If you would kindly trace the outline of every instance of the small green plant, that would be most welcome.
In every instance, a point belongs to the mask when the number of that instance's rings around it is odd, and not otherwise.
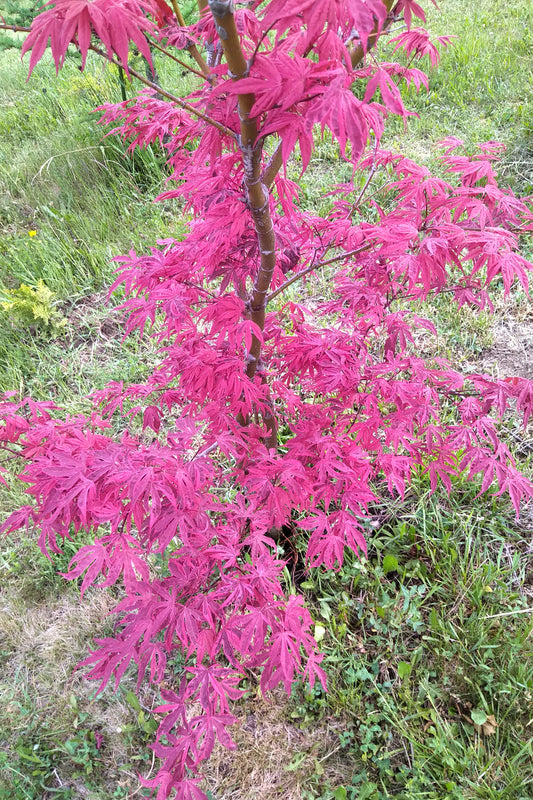
[[[16,289],[6,292],[7,299],[1,302],[2,309],[10,315],[14,324],[36,327],[45,332],[54,336],[58,336],[64,331],[67,321],[57,310],[54,306],[55,300],[54,294],[47,286],[40,279],[35,287],[22,284]]]

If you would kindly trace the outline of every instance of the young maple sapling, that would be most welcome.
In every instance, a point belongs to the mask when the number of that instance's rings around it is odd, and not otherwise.
[[[81,590],[124,582],[114,636],[99,640],[82,664],[100,687],[118,683],[133,663],[139,679],[162,684],[168,657],[177,649],[186,657],[181,680],[161,689],[163,718],[152,749],[162,763],[155,778],[144,781],[162,797],[203,798],[198,771],[217,741],[231,749],[232,703],[244,694],[244,678],[257,679],[263,692],[282,684],[288,693],[295,678],[327,685],[304,597],[284,594],[282,553],[274,534],[287,525],[306,538],[308,567],[341,568],[345,547],[365,554],[364,528],[370,505],[388,493],[403,496],[416,474],[429,472],[432,491],[441,483],[450,491],[456,475],[480,481],[480,492],[508,493],[517,513],[533,492],[499,434],[499,421],[512,406],[527,424],[533,408],[533,382],[517,377],[497,381],[485,375],[462,375],[443,360],[420,356],[416,331],[436,332],[432,323],[416,315],[416,302],[446,292],[460,305],[491,309],[487,286],[498,279],[507,295],[516,279],[527,291],[529,264],[519,253],[520,238],[533,228],[530,206],[498,183],[494,165],[502,147],[490,141],[471,154],[451,136],[441,146],[447,180],[380,145],[387,115],[408,116],[400,86],[428,87],[426,75],[413,64],[425,57],[437,64],[437,45],[414,19],[425,20],[422,8],[412,0],[276,0],[265,2],[200,1],[196,20],[187,25],[175,0],[54,0],[35,18],[24,45],[32,71],[49,44],[58,70],[72,44],[85,60],[91,50],[146,85],[133,99],[102,107],[102,121],[134,148],[160,142],[173,178],[162,199],[177,198],[188,215],[186,238],[160,242],[145,253],[121,256],[114,288],[125,288],[126,333],[152,337],[162,346],[162,360],[145,384],[112,383],[94,394],[92,415],[70,417],[50,403],[6,396],[1,405],[0,442],[21,457],[32,503],[10,515],[2,529],[36,528],[43,552],[53,552],[82,529],[94,534],[94,543],[81,547],[65,577],[82,580]],[[309,168],[320,131],[334,142],[340,157],[353,167],[353,180],[330,189],[331,209],[317,217],[300,203],[298,180]],[[133,46],[152,64],[152,54],[174,60],[191,73],[191,93],[182,98],[136,71],[127,60]],[[403,31],[388,42],[408,55],[408,65],[380,60],[374,45],[386,38],[391,22],[403,20]],[[330,277],[328,299],[313,298],[310,276],[325,269]],[[168,569],[154,576],[153,555],[164,553]],[[125,434],[115,435],[112,423],[117,414],[129,421]]]

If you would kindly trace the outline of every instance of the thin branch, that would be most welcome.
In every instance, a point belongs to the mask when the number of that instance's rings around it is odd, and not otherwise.
[[[199,111],[181,99],[163,89],[155,83],[149,80],[129,66],[127,71],[140,81],[151,88],[155,89],[159,94],[176,103],[181,107],[198,118],[215,127],[222,132],[235,138],[235,132]],[[206,64],[206,73],[200,73],[175,57],[170,53],[150,40],[148,40],[151,44],[181,65],[200,77],[209,79],[210,74]],[[93,51],[115,65],[120,69],[124,69],[123,65],[105,52],[94,46],[90,45],[89,49]],[[31,29],[29,27],[15,26],[0,23],[0,30],[29,33]]]
[[[459,285],[446,288],[436,288],[428,290],[427,294],[422,298],[413,293],[409,294],[398,294],[391,297],[386,303],[386,307],[390,307],[395,302],[417,300],[425,300],[429,297],[435,297],[441,294],[445,294],[454,293],[465,288]]]
[[[141,82],[154,90],[164,97],[174,102],[182,108],[198,118],[213,126],[223,133],[235,139],[237,134],[229,128],[210,117],[202,113],[182,99],[163,89],[155,83],[146,78],[128,65],[128,72]],[[95,46],[91,45],[89,49],[101,56],[114,65],[120,67],[124,66],[120,62]]]
[[[377,158],[377,154],[379,146],[379,139],[375,135],[375,142],[372,163],[367,179],[359,195],[356,200],[352,205],[352,211],[358,209],[359,205],[367,190],[377,169],[376,162]]]
[[[197,49],[196,44],[187,49],[202,71],[197,71],[185,62],[172,55],[169,51],[156,44],[153,40],[146,37],[150,44],[191,72],[207,80],[211,80],[211,73],[205,61]],[[5,24],[0,22],[0,30],[29,33],[32,29],[29,27]],[[193,54],[193,48],[197,52]]]
[[[217,440],[210,445],[201,450],[199,450],[194,454],[190,460],[191,462],[197,459],[204,457],[208,455],[220,446]]]
[[[202,73],[202,76],[208,80],[210,80],[211,76],[210,69],[202,56],[198,50],[197,46],[193,42],[187,49],[199,67]],[[171,0],[172,7],[178,23],[183,28],[187,27],[186,23],[178,4],[177,0]]]
[[[31,29],[30,27],[26,27],[15,25],[11,25],[4,23],[0,23],[0,30],[3,30],[15,32],[22,32],[29,33]]]
[[[211,71],[208,65],[199,51],[196,44],[193,44],[188,50],[192,57],[196,62],[198,66],[202,72],[204,78],[211,82],[212,78]]]
[[[163,89],[155,83],[146,78],[131,67],[128,67],[128,72],[141,82],[154,89],[161,95],[174,102],[184,109],[198,118],[215,127],[222,132],[234,138],[236,137],[235,132],[213,119],[199,111],[178,97]],[[124,65],[95,46],[90,45],[89,49],[96,53],[120,69],[124,69]],[[150,44],[155,46],[167,55],[194,73],[202,77],[207,77],[209,76],[198,72],[163,49],[150,40]],[[30,27],[14,26],[0,23],[0,30],[19,32],[30,32]]]
[[[152,39],[148,39],[150,46],[155,48],[166,56],[186,69],[190,72],[204,79],[206,78],[205,74],[195,69],[185,62],[175,56],[167,49],[158,44]]]
[[[186,24],[180,9],[178,5],[177,0],[171,0],[171,4],[178,23],[182,27],[186,27]]]
[[[280,294],[284,292],[288,287],[309,273],[332,263],[344,260],[354,255],[367,251],[373,247],[373,244],[368,244],[361,247],[323,261],[313,263],[298,272],[280,286],[267,297],[267,303],[271,301]]]
[[[4,442],[3,441],[0,445],[0,451],[5,451],[10,452],[13,456],[20,457],[22,454],[22,450],[18,451],[19,450],[15,450],[8,446],[8,444]]]
[[[366,53],[376,44],[380,37],[394,21],[394,16],[391,11],[397,0],[382,0],[387,10],[388,15],[385,21],[383,28],[379,29],[377,20],[372,32],[371,33],[368,38],[366,51],[361,44],[355,47],[350,54],[352,67],[354,68],[363,60]]]
[[[262,174],[261,179],[263,183],[267,188],[271,187],[282,165],[282,142],[280,141],[265,167]]]

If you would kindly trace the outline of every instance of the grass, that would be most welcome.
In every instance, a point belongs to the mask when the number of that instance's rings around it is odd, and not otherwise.
[[[246,705],[238,709],[237,752],[217,751],[206,777],[206,787],[217,800],[256,797],[319,800],[366,798],[524,800],[533,796],[532,517],[516,522],[509,506],[490,497],[477,498],[476,487],[457,480],[453,495],[430,494],[426,478],[420,475],[404,502],[375,508],[368,527],[369,559],[348,558],[341,572],[288,575],[308,597],[322,640],[330,683],[328,695],[295,683],[290,700],[276,692],[272,702],[260,697],[252,686]],[[14,390],[57,401],[75,413],[86,408],[86,395],[110,380],[140,381],[158,355],[132,339],[123,342],[119,299],[106,296],[112,277],[112,257],[182,231],[180,209],[170,204],[150,204],[166,180],[161,156],[155,148],[131,157],[116,139],[102,139],[92,108],[121,96],[116,75],[93,61],[82,75],[74,58],[55,79],[48,61],[38,66],[29,84],[15,50],[0,53],[0,295],[42,279],[53,293],[52,305],[67,322],[61,338],[6,312],[0,312],[0,391]],[[148,773],[153,766],[147,744],[152,739],[148,711],[158,700],[148,692],[136,701],[133,675],[118,692],[93,699],[93,689],[74,670],[92,636],[105,635],[114,594],[93,592],[80,604],[77,587],[62,578],[73,550],[47,561],[26,533],[18,533],[0,546],[0,800],[140,797],[136,772]],[[469,143],[497,138],[508,144],[501,175],[517,192],[533,191],[533,9],[525,0],[464,2],[443,0],[441,16],[431,9],[428,21],[433,34],[453,33],[458,37],[431,76],[428,94],[407,93],[406,101],[421,116],[410,118],[407,129],[392,119],[386,143],[438,169],[436,142],[451,133]],[[497,322],[487,315],[459,311],[443,297],[424,308],[441,330],[440,352],[468,369],[527,371],[527,332],[531,330],[531,304],[519,291],[506,302],[496,291]],[[302,198],[313,211],[326,209],[324,194],[333,182],[349,178],[329,142],[324,141],[302,188]],[[25,501],[15,478],[7,489],[0,487],[0,516]],[[510,421],[507,434],[527,470],[531,446]],[[183,77],[161,67],[164,79],[178,89]],[[316,278],[316,291],[328,292],[326,275]]]
[[[29,84],[25,84],[26,70],[19,62],[18,50],[0,51],[0,68],[3,77],[0,100],[4,112],[0,121],[0,296],[23,283],[34,287],[40,278],[53,293],[67,324],[64,340],[43,346],[42,338],[0,310],[0,392],[15,387],[40,397],[54,396],[61,400],[89,393],[95,384],[94,357],[98,357],[98,384],[103,380],[118,379],[124,368],[129,378],[139,364],[138,352],[128,345],[124,352],[118,335],[99,335],[103,327],[117,324],[107,320],[118,300],[108,301],[104,288],[112,283],[113,257],[134,248],[140,250],[164,236],[180,234],[181,220],[174,207],[164,203],[153,205],[149,201],[163,189],[165,178],[161,154],[150,148],[131,157],[117,139],[103,139],[93,107],[120,97],[117,76],[94,62],[85,73],[79,73],[75,61],[50,82],[50,61],[39,65]],[[68,361],[64,358],[65,348],[69,353]]]
[[[532,40],[533,8],[522,0],[511,0],[507,3],[492,3],[487,0],[466,4],[457,0],[444,0],[439,11],[428,8],[430,28],[432,35],[454,34],[456,38],[443,55],[441,65],[431,73],[429,92],[408,92],[409,105],[420,116],[409,121],[407,136],[403,136],[403,128],[396,122],[402,145],[423,158],[434,143],[450,135],[464,139],[469,144],[491,140],[503,141],[509,149],[503,166],[506,178],[520,193],[529,194],[533,183],[533,106],[531,83],[533,73]]]

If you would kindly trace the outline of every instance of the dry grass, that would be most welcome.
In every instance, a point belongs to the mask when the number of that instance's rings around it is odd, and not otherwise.
[[[44,605],[27,606],[21,598],[14,595],[3,598],[0,614],[0,626],[4,646],[9,648],[11,654],[9,663],[14,672],[24,666],[35,671],[36,680],[46,680],[50,671],[57,681],[67,683],[70,679],[72,670],[78,660],[86,651],[86,644],[100,628],[113,603],[112,597],[103,592],[93,592],[85,602],[80,602],[78,595],[70,591],[55,602]]]
[[[132,711],[123,698],[106,696],[100,701],[93,700],[95,686],[87,681],[75,669],[76,665],[87,653],[87,643],[104,631],[108,613],[116,602],[109,592],[98,591],[90,592],[85,601],[80,601],[77,591],[73,589],[46,603],[35,603],[33,599],[17,591],[17,582],[5,582],[0,593],[0,650],[3,657],[0,684],[0,741],[7,760],[0,771],[0,798],[12,797],[14,776],[19,766],[20,748],[38,747],[37,753],[42,760],[53,765],[53,753],[70,738],[85,730],[97,731],[105,738],[100,760],[111,791],[122,783],[133,791],[139,787],[135,772],[124,773],[123,766],[131,762],[130,743],[123,733],[132,723]],[[63,758],[63,763],[54,770],[53,788],[70,787],[74,792],[73,797],[104,797],[87,790],[86,781],[76,777],[76,765]],[[28,797],[37,797],[40,777],[36,775],[34,788],[30,785]],[[15,794],[15,798],[27,796]]]
[[[323,719],[312,726],[302,728],[290,721],[290,712],[293,708],[282,689],[278,689],[265,698],[259,695],[246,701],[245,717],[233,733],[238,749],[230,753],[218,745],[207,767],[205,774],[204,789],[209,789],[218,800],[241,800],[245,798],[259,797],[263,800],[273,800],[282,797],[286,800],[301,800],[304,792],[314,784],[328,782],[334,786],[349,782],[351,770],[340,752],[339,733],[345,729],[345,722],[340,718]]]

